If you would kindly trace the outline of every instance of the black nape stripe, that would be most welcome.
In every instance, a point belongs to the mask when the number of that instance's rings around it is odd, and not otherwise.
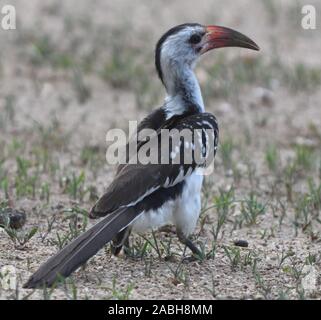
[[[169,30],[161,37],[157,43],[155,51],[155,63],[156,69],[160,79],[164,85],[162,69],[161,68],[161,61],[160,63],[161,57],[161,52],[162,46],[165,41],[168,37],[177,33],[186,27],[192,27],[201,26],[200,24],[196,23],[183,23],[185,24],[178,25],[174,27]]]

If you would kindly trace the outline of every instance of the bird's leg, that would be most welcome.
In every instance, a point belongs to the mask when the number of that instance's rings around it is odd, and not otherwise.
[[[124,252],[126,256],[131,256],[131,250],[129,240],[129,234],[128,236],[124,242],[123,246]]]
[[[193,261],[203,259],[203,255],[202,253],[192,241],[192,240],[184,235],[182,231],[178,230],[177,231],[177,235],[180,242],[185,245],[193,252],[194,256],[188,258],[183,260],[190,262],[191,261]]]
[[[131,228],[127,227],[116,235],[112,242],[111,248],[113,255],[118,256],[122,250],[122,247],[124,252],[127,255],[129,255],[130,250],[129,245],[129,236],[131,232]]]

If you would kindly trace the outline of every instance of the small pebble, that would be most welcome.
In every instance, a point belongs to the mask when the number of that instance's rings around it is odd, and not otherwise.
[[[245,240],[235,240],[234,243],[235,246],[244,247],[248,247],[248,242]]]
[[[26,221],[26,213],[22,210],[18,210],[20,211],[10,208],[5,208],[7,209],[2,209],[0,212],[0,224],[4,225],[8,225],[13,229],[18,229],[22,228]]]

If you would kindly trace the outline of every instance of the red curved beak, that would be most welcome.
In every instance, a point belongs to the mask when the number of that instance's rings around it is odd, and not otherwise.
[[[207,39],[204,46],[201,51],[202,54],[212,49],[226,47],[239,47],[246,48],[254,50],[260,50],[259,46],[256,43],[246,36],[239,32],[229,28],[218,26],[206,26],[206,35]]]

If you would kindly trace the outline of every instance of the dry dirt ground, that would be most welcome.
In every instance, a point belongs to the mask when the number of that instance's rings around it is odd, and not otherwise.
[[[16,274],[16,289],[8,289],[0,278],[0,299],[221,299],[321,299],[320,271],[321,211],[321,90],[320,34],[321,12],[320,1],[308,1],[316,6],[318,30],[302,30],[301,25],[301,9],[305,1],[248,0],[156,1],[75,1],[16,1],[8,0],[17,10],[17,30],[0,31],[0,207],[3,212],[6,207],[26,210],[27,222],[21,231],[0,228],[0,263],[1,279],[7,279],[7,267]],[[207,110],[216,114],[220,125],[220,144],[215,173],[207,177],[203,192],[203,211],[194,237],[209,258],[199,262],[181,263],[184,252],[172,231],[136,236],[132,239],[132,257],[112,258],[108,246],[88,262],[85,268],[78,270],[68,282],[54,290],[24,290],[21,285],[46,259],[93,222],[86,220],[86,212],[111,181],[114,168],[105,162],[107,129],[128,127],[128,120],[142,119],[148,112],[162,103],[163,90],[154,70],[153,61],[154,45],[163,32],[172,26],[186,21],[229,26],[244,33],[260,44],[261,52],[231,48],[207,54],[197,68]],[[234,246],[234,240],[247,240],[248,247]]]

